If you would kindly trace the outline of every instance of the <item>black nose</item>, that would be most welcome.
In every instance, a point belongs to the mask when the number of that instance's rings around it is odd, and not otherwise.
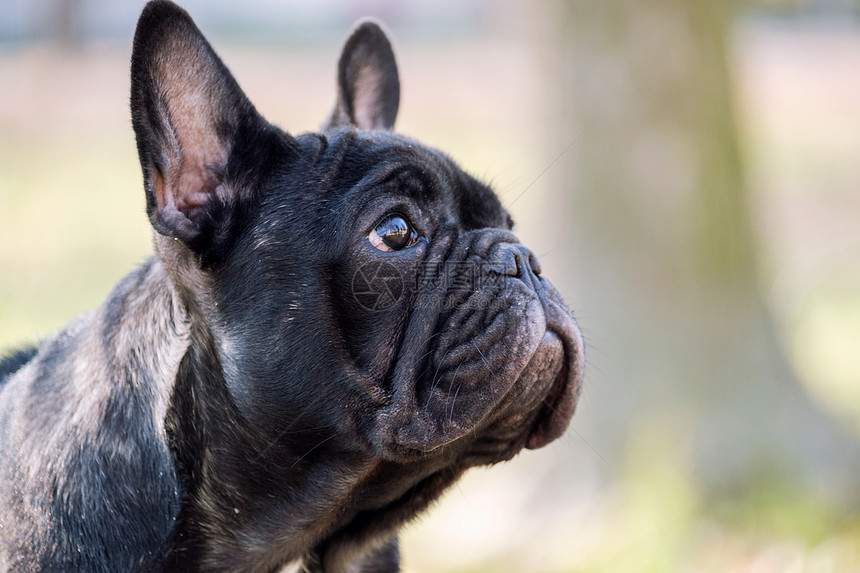
[[[488,258],[493,271],[500,275],[513,277],[532,284],[536,290],[540,284],[538,277],[541,272],[540,264],[532,251],[524,246],[516,243],[497,243],[493,248]]]

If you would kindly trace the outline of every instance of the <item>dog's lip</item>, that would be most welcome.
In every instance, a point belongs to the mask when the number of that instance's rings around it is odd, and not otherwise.
[[[571,318],[571,324],[566,328],[557,328],[548,327],[544,337],[544,344],[554,338],[561,341],[564,354],[561,368],[548,393],[541,402],[537,418],[525,445],[527,449],[538,449],[547,445],[559,437],[565,432],[574,413],[578,396],[581,389],[584,358],[584,349],[581,334]]]

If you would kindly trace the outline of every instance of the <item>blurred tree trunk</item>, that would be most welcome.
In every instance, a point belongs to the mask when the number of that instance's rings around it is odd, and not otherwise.
[[[54,0],[52,7],[49,13],[49,28],[53,37],[60,48],[67,50],[75,50],[79,49],[81,45],[81,41],[78,18],[80,10],[81,0]]]
[[[554,171],[556,187],[570,197],[572,221],[560,222],[573,233],[569,289],[588,341],[594,344],[583,409],[592,427],[586,430],[595,448],[609,456],[623,452],[629,430],[659,423],[677,429],[678,446],[691,448],[699,477],[712,488],[733,490],[761,478],[851,492],[860,473],[860,443],[819,408],[805,393],[786,362],[761,295],[756,260],[757,251],[734,125],[727,53],[733,2],[696,0],[615,0],[602,2],[558,0],[550,4],[557,102],[552,106],[557,149],[577,140]]]

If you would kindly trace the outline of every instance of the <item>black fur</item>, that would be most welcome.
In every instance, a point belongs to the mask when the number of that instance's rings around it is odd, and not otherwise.
[[[529,251],[510,233],[510,217],[491,190],[459,169],[446,155],[388,131],[397,113],[399,82],[390,45],[380,27],[368,20],[357,27],[340,57],[337,105],[324,133],[292,136],[261,118],[185,12],[169,2],[155,1],[145,7],[135,37],[132,64],[132,115],[157,254],[118,284],[103,305],[39,345],[0,361],[0,512],[0,570],[139,571],[274,571],[295,562],[306,572],[398,572],[397,529],[427,507],[471,466],[493,464],[556,439],[568,424],[581,385],[583,347],[573,318]],[[393,214],[411,221],[419,240],[401,251],[383,252],[370,240],[380,222]],[[360,295],[391,283],[398,294],[377,307]]]

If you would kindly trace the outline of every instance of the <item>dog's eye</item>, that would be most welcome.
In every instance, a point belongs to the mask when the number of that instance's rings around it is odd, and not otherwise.
[[[410,246],[416,242],[418,238],[418,233],[404,217],[400,215],[394,214],[388,216],[379,223],[371,232],[368,237],[369,240],[374,247],[381,251],[388,252],[401,250]]]

